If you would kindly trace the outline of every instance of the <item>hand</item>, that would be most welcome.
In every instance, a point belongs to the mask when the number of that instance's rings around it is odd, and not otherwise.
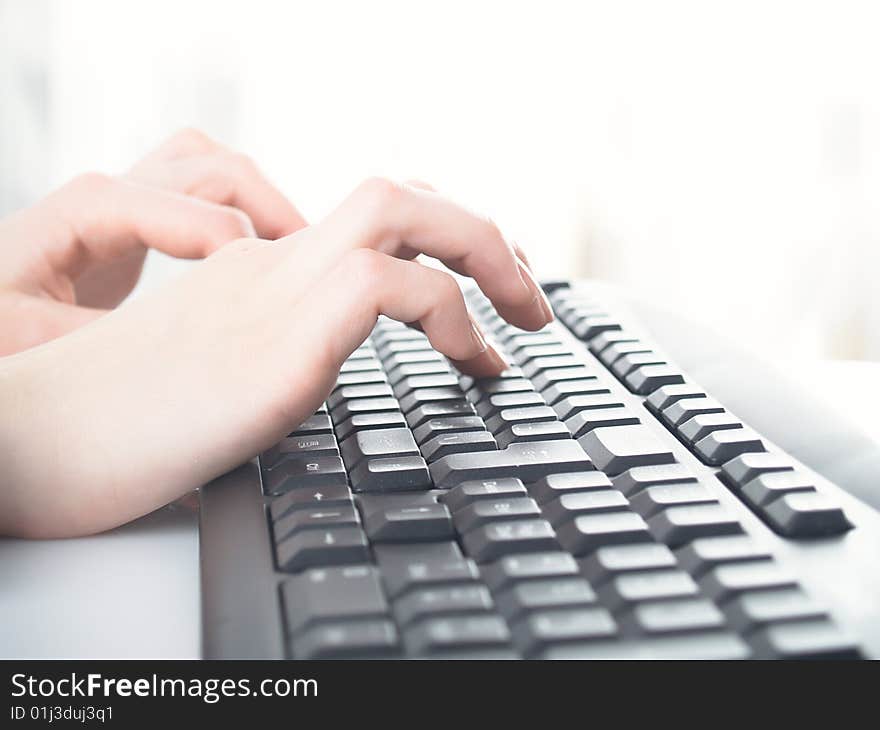
[[[6,415],[5,432],[0,433],[0,460],[5,463],[0,490],[0,532],[41,537],[83,534],[106,529],[147,513],[240,464],[284,437],[325,399],[345,358],[368,336],[380,313],[421,327],[433,345],[471,374],[494,375],[507,366],[470,318],[458,284],[449,274],[413,260],[418,252],[437,258],[456,271],[474,278],[505,319],[523,329],[540,329],[553,318],[548,303],[524,261],[491,223],[427,189],[375,179],[364,183],[323,221],[275,242],[247,238],[230,243],[165,288],[137,299],[73,333],[0,362],[0,411]]]
[[[80,176],[34,206],[0,222],[0,313],[6,322],[0,341],[0,355],[16,352],[64,334],[104,314],[107,309],[117,306],[130,292],[139,279],[148,247],[182,258],[203,258],[233,239],[258,234],[265,238],[278,238],[306,225],[300,213],[270,184],[248,158],[225,149],[196,130],[179,132],[120,178],[93,173]]]

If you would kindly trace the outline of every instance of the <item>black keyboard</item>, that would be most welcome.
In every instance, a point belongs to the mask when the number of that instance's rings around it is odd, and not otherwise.
[[[382,317],[368,340],[347,359],[325,404],[282,441],[250,463],[202,488],[201,533],[204,648],[207,657],[330,658],[857,658],[878,653],[880,523],[877,514],[783,452],[737,418],[582,285],[546,284],[558,320],[538,332],[524,332],[504,322],[477,289],[466,292],[471,310],[514,364],[498,378],[478,380],[461,375],[418,331]]]

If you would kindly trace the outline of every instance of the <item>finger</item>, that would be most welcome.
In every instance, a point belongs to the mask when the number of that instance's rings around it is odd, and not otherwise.
[[[41,224],[63,228],[66,235],[60,237],[58,254],[67,272],[74,276],[94,261],[103,261],[127,254],[134,248],[149,247],[179,258],[203,258],[235,238],[254,237],[255,231],[249,218],[240,210],[98,174],[87,174],[76,179],[51,195],[32,210]]]
[[[307,222],[296,208],[265,176],[250,158],[228,149],[197,130],[187,129],[176,134],[130,170],[128,177],[134,181],[191,195],[213,202],[238,207],[251,217],[260,236],[264,238],[275,239],[288,235],[306,226]]]
[[[3,310],[19,325],[11,329],[0,338],[0,356],[25,350],[64,335],[106,314],[106,310],[75,306],[47,298],[16,294],[6,294],[3,299]]]
[[[461,207],[434,192],[373,178],[363,184],[321,224],[329,239],[339,241],[338,247],[367,247],[408,259],[420,252],[439,259],[452,269],[473,278],[506,320],[525,329],[538,329],[553,319],[546,298],[525,265],[492,222]],[[339,250],[329,245],[319,256],[337,257]]]
[[[523,248],[516,241],[510,241],[511,244],[517,257],[524,263],[529,270],[532,270],[532,266]],[[417,179],[409,179],[404,183],[407,185],[419,189],[432,192],[437,192],[436,188],[424,181]]]
[[[275,239],[288,235],[307,226],[307,222],[298,210],[264,175],[250,158],[233,152],[222,151],[217,153],[177,160],[168,164],[169,183],[174,189],[214,202],[237,207],[247,213],[253,221],[258,233],[262,238]]]
[[[434,348],[459,364],[464,371],[479,376],[496,375],[509,366],[502,356],[487,342],[479,327],[468,312],[461,290],[452,276],[442,271],[425,266],[416,261],[403,260],[368,249],[347,253],[318,287],[322,300],[322,323],[330,323],[331,332],[343,334],[330,342],[332,365],[336,368],[367,337],[380,314],[407,323],[417,323]]]

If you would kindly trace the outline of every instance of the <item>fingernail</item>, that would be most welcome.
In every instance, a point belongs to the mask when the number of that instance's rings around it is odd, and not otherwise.
[[[517,262],[520,275],[534,296],[531,304],[541,309],[545,319],[545,323],[550,323],[553,319],[553,315],[552,310],[546,296],[530,270],[520,261]]]
[[[472,317],[469,315],[471,327],[471,333],[474,341],[478,349],[478,354],[485,352],[488,348],[487,342],[479,327]]]

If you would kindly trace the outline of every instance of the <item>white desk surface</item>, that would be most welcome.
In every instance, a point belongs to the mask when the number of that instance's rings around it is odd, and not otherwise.
[[[190,508],[178,503],[111,532],[88,538],[46,541],[0,540],[0,658],[197,658],[200,653],[199,563],[197,514]],[[848,404],[846,410],[851,424],[880,442],[876,405],[865,400],[865,393],[876,393],[880,364],[852,363],[799,363],[794,370],[806,383],[834,382],[834,402]]]
[[[198,530],[196,511],[181,505],[172,505],[113,531],[87,538],[33,541],[0,538],[0,658],[199,658],[200,650]]]

